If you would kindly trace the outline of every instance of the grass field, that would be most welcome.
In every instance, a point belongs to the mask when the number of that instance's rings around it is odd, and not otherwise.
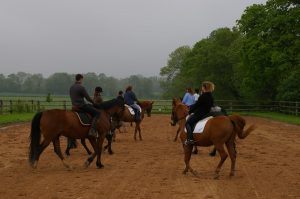
[[[33,117],[35,113],[16,113],[12,114],[6,114],[0,115],[0,126],[6,125],[14,123],[22,122],[26,122],[31,121],[31,120]]]

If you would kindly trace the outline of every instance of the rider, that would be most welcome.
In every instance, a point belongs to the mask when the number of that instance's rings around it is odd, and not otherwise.
[[[214,89],[214,85],[212,82],[204,81],[202,84],[202,93],[195,104],[194,105],[190,107],[189,114],[191,114],[187,121],[185,126],[187,131],[187,139],[185,142],[186,145],[190,145],[194,144],[193,135],[193,129],[197,122],[202,119],[209,113],[211,108],[213,107],[214,101],[212,94],[212,93]]]
[[[86,90],[82,85],[83,79],[83,75],[79,74],[78,73],[75,77],[75,82],[70,88],[69,92],[72,104],[72,105],[74,108],[84,112],[86,112],[92,115],[93,119],[91,127],[88,134],[89,136],[98,137],[98,133],[96,127],[98,117],[99,119],[100,113],[95,107],[93,107],[94,103],[93,101],[88,94]],[[85,99],[91,103],[93,104],[93,105],[84,103],[86,102],[83,100]]]
[[[121,89],[118,93],[118,95],[116,99],[120,100],[124,102],[124,99],[123,92]]]
[[[94,95],[93,102],[96,104],[101,104],[103,101],[101,94],[103,91],[101,87],[99,86],[97,87],[96,87],[94,91]]]
[[[140,108],[137,104],[138,100],[136,97],[135,93],[132,90],[132,86],[128,86],[126,89],[124,96],[125,103],[134,109],[135,113],[135,120],[138,121],[141,119],[140,116]]]
[[[183,98],[182,103],[188,106],[189,107],[195,103],[195,99],[193,95],[192,89],[191,88],[187,88],[186,92]]]

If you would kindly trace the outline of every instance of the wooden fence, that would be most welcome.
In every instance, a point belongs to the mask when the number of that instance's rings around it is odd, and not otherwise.
[[[256,101],[243,101],[221,100],[216,100],[215,104],[224,108],[228,113],[237,112],[276,112],[294,115],[299,116],[300,110],[300,102],[282,101],[272,101],[266,102]],[[58,109],[71,110],[71,102],[68,100],[54,100],[50,102],[43,100],[37,99],[39,100],[4,100],[0,99],[0,114],[30,112],[34,112],[51,109]],[[154,100],[153,113],[170,113],[172,108],[172,100]]]

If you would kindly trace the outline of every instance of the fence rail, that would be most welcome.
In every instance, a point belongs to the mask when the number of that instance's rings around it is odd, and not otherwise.
[[[260,101],[244,101],[222,100],[216,100],[215,104],[224,108],[228,113],[237,112],[276,112],[300,116],[300,102],[282,101],[258,102]],[[71,102],[68,100],[54,100],[50,102],[43,100],[37,99],[39,100],[8,100],[0,98],[0,114],[30,112],[34,112],[51,109],[58,109],[71,110]],[[154,100],[153,109],[153,113],[170,113],[172,108],[172,100]]]

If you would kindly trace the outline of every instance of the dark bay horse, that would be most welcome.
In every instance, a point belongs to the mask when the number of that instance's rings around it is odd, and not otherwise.
[[[36,167],[41,154],[48,145],[53,142],[55,152],[61,160],[64,166],[69,167],[65,162],[60,147],[60,142],[59,138],[61,135],[75,139],[88,138],[95,152],[89,157],[85,163],[85,165],[87,168],[97,155],[96,167],[99,168],[103,167],[101,160],[101,155],[102,145],[106,135],[110,128],[110,119],[112,115],[119,117],[123,114],[124,108],[124,103],[118,100],[114,99],[103,103],[103,110],[99,110],[100,112],[100,116],[97,123],[97,129],[99,136],[97,139],[93,137],[88,137],[89,126],[85,126],[81,125],[77,116],[74,112],[70,111],[61,110],[55,109],[37,113],[34,117],[32,121],[31,128],[30,140],[29,153],[29,162],[32,167]],[[44,138],[41,140],[42,136]]]
[[[230,116],[219,116],[212,118],[208,120],[204,129],[202,133],[193,134],[196,147],[197,146],[210,146],[214,145],[217,151],[219,152],[221,159],[215,171],[215,178],[218,178],[220,170],[224,162],[228,156],[224,148],[225,144],[231,160],[231,169],[230,176],[234,176],[236,158],[235,141],[237,135],[241,139],[245,138],[256,128],[253,124],[245,130],[244,129],[246,122],[241,116],[235,115]],[[196,172],[191,168],[190,163],[191,156],[193,145],[183,145],[184,151],[184,159],[186,166],[183,172],[185,175],[189,170],[196,176]],[[177,102],[175,105],[174,113],[177,118],[181,118],[185,114],[186,108],[184,104]],[[182,143],[187,139],[187,135],[182,129],[180,136]]]
[[[140,121],[136,121],[134,118],[134,117],[130,112],[128,108],[125,108],[125,109],[121,118],[121,121],[126,122],[130,122],[130,123],[134,122],[135,123],[135,127],[134,138],[136,141],[136,135],[138,131],[139,133],[139,139],[142,140],[141,131],[140,125],[144,117],[145,112],[149,118],[150,117],[151,117],[152,106],[154,102],[152,101],[139,101],[138,105],[140,106],[142,110],[141,115],[141,119]]]

